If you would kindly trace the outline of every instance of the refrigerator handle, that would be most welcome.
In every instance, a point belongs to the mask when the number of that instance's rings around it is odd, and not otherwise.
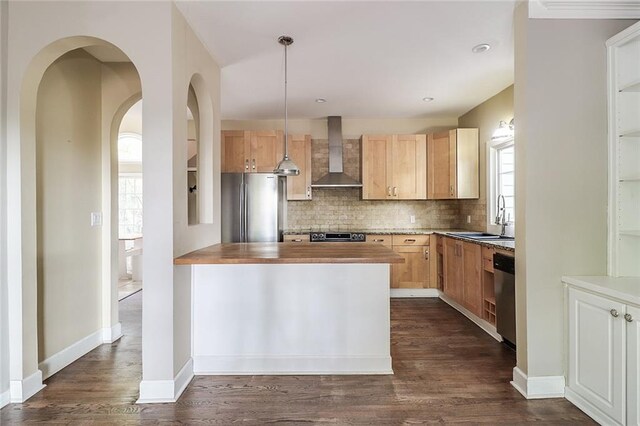
[[[248,238],[247,236],[248,232],[247,225],[248,227],[248,207],[247,192],[248,186],[245,182],[242,185],[242,198],[243,202],[242,209],[243,214],[242,219],[242,227],[243,233],[242,238],[242,242],[247,242]]]
[[[245,240],[245,198],[244,183],[241,183],[239,187],[240,196],[239,197],[240,207],[239,205],[240,219],[240,242],[244,242]]]

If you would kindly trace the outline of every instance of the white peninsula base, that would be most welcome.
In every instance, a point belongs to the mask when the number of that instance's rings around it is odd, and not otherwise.
[[[300,264],[200,264],[192,266],[193,349],[194,371],[195,375],[256,374],[393,374],[390,352],[390,328],[389,263]]]

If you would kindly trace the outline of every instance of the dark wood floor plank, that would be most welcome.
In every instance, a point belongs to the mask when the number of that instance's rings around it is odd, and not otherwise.
[[[525,400],[510,384],[516,354],[494,340],[456,311],[438,299],[395,299],[391,304],[393,376],[197,376],[176,404],[136,404],[141,373],[141,292],[121,301],[121,319],[125,336],[117,343],[101,346],[46,381],[48,387],[24,404],[11,404],[0,411],[0,425],[10,425],[23,423],[70,424],[142,424],[146,425],[181,424],[213,424],[226,425],[238,423],[260,425],[282,423],[289,425],[327,424],[346,425],[355,424],[392,425],[440,423],[477,423],[510,425],[536,423],[547,425],[594,424],[587,416],[564,399]]]

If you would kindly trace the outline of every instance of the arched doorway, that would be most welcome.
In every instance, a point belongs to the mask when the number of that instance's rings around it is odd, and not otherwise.
[[[76,40],[82,46],[64,52],[48,65],[37,82],[34,102],[35,204],[37,327],[37,364],[44,380],[99,345],[112,342],[122,337],[118,316],[117,292],[118,178],[114,124],[121,121],[125,104],[140,96],[140,79],[136,68],[120,49],[103,41],[83,37]],[[29,134],[28,117],[24,117],[23,130]]]

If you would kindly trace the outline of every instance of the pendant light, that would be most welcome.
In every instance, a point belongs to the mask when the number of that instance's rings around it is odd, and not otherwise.
[[[278,38],[279,43],[284,46],[285,60],[284,86],[285,92],[285,107],[284,111],[285,119],[285,128],[284,132],[285,146],[284,157],[277,166],[273,173],[282,176],[295,176],[300,174],[300,171],[296,164],[288,157],[288,121],[287,98],[287,47],[293,43],[293,39],[289,36],[283,35]]]

